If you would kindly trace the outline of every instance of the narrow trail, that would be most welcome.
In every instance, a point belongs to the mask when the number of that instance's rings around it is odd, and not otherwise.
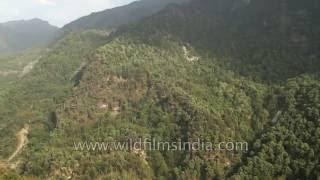
[[[20,78],[25,76],[26,75],[30,72],[31,72],[35,65],[39,62],[42,57],[43,56],[39,56],[36,60],[31,62],[25,66],[19,76]]]
[[[28,139],[27,136],[29,132],[29,126],[27,125],[19,131],[16,135],[18,144],[16,149],[14,153],[9,157],[7,161],[9,162],[13,159],[20,153],[24,146],[28,143]]]
[[[16,75],[21,78],[22,77],[23,77],[32,71],[32,70],[35,66],[40,60],[42,57],[43,56],[39,56],[36,60],[33,61],[28,63],[28,64],[24,66],[22,70],[3,70],[1,71],[0,69],[0,76],[7,77],[7,76]]]
[[[17,147],[16,149],[9,158],[5,161],[0,161],[0,169],[14,168],[16,165],[16,163],[11,162],[23,149],[26,144],[28,143],[28,139],[27,136],[29,132],[30,127],[28,126],[30,125],[25,125],[25,127],[20,130],[16,135],[17,141]]]

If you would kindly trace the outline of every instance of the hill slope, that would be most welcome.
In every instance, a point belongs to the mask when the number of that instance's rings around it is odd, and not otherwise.
[[[142,0],[140,1],[134,2],[128,5],[123,6],[110,9],[100,12],[94,13],[85,17],[79,19],[66,25],[61,29],[64,31],[77,31],[91,29],[113,29],[118,27],[122,25],[133,23],[138,21],[145,17],[149,16],[156,13],[162,9],[167,5],[171,3],[182,3],[190,0],[160,0],[162,1],[156,0]]]
[[[33,19],[27,21],[21,20],[23,21],[14,21],[0,24],[0,53],[8,52],[12,52],[45,45],[54,37],[58,30],[58,28],[49,24],[46,22],[39,19]]]
[[[15,148],[11,143],[14,129],[18,130],[30,119],[32,123],[32,129],[29,136],[29,145],[21,155],[20,176],[55,177],[71,177],[75,179],[114,179],[120,177],[124,179],[262,179],[283,179],[290,178],[313,179],[319,175],[319,131],[319,64],[318,21],[319,3],[313,0],[311,4],[295,1],[259,0],[244,1],[228,0],[195,0],[188,4],[182,5],[172,5],[152,16],[134,25],[124,28],[110,36],[100,32],[71,33],[56,44],[53,51],[43,58],[33,72],[26,76],[22,84],[8,94],[0,109],[1,121],[5,122],[10,119],[5,129],[2,133],[1,146]],[[215,142],[231,141],[235,142],[246,141],[250,142],[249,153],[242,151],[193,151],[143,150],[139,152],[129,150],[119,151],[105,150],[75,150],[74,145],[81,142],[126,142],[130,139],[136,140],[140,138],[150,138],[163,142],[181,141],[186,142],[199,138],[204,141]],[[2,152],[4,157],[11,152]]]
[[[37,49],[33,49],[33,50],[24,51],[24,52],[7,55],[0,56],[0,100],[2,96],[6,89],[8,89],[14,85],[15,80],[21,78],[31,71],[33,67],[37,62],[37,61],[41,55],[41,50]]]

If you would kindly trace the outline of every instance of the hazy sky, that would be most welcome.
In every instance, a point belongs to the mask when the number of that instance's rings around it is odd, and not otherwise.
[[[8,21],[15,20],[38,18],[48,21],[52,24],[57,26],[61,26],[65,24],[82,16],[90,14],[92,12],[100,11],[106,9],[130,3],[136,0],[0,0],[0,22],[4,22]]]

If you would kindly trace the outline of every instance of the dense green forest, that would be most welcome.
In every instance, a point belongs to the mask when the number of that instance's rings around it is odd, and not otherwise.
[[[115,29],[123,25],[139,22],[142,19],[154,14],[155,14],[164,8],[168,5],[173,3],[178,4],[190,1],[188,0],[143,0],[139,1],[135,1],[127,5],[122,6],[111,9],[108,9],[100,12],[96,12],[91,14],[87,16],[82,17],[66,25],[61,30],[65,32],[76,31],[80,31],[94,29]]]
[[[170,5],[158,13],[146,18],[140,22],[123,26],[113,32],[109,30],[90,30],[68,33],[49,46],[32,70],[24,76],[14,80],[15,84],[3,91],[0,101],[0,159],[7,159],[16,147],[16,133],[27,124],[32,128],[27,136],[29,142],[19,156],[14,158],[17,163],[16,168],[10,168],[0,163],[0,179],[41,178],[70,179],[315,179],[319,178],[320,123],[319,40],[320,25],[319,20],[319,4],[316,0],[307,2],[279,0],[195,0],[183,5]],[[96,141],[125,142],[129,139],[152,138],[158,141],[178,141],[187,142],[199,138],[204,141],[216,142],[229,141],[239,142],[244,141],[249,143],[249,151],[159,151],[145,150],[140,153],[132,151],[75,151],[74,142]]]
[[[319,114],[320,104],[319,100],[320,90],[319,81],[307,76],[304,76],[296,78],[290,79],[284,87],[278,90],[279,94],[283,98],[282,102],[277,103],[281,105],[283,113],[277,122],[270,123],[268,128],[261,133],[252,144],[252,149],[237,172],[237,177],[244,177],[248,179],[261,179],[258,177],[264,177],[270,179],[278,178],[281,179],[315,179],[319,178],[319,136],[320,131],[319,122]]]

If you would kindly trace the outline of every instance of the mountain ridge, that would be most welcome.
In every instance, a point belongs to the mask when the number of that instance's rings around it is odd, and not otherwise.
[[[74,31],[78,31],[92,29],[103,29],[107,28],[111,29],[115,29],[122,25],[124,25],[136,22],[146,17],[156,13],[167,5],[172,3],[176,3],[180,4],[181,3],[187,2],[190,0],[163,0],[159,1],[155,0],[143,0],[139,1],[135,1],[127,5],[122,6],[111,9],[104,10],[99,12],[95,12],[89,15],[80,18],[74,21],[69,23],[62,28],[63,32]]]
[[[38,19],[33,19],[29,20],[23,20],[11,21],[3,23],[0,23],[0,53],[16,52],[19,51],[36,47],[45,46],[55,37],[59,30],[59,28],[51,25],[46,21]]]

